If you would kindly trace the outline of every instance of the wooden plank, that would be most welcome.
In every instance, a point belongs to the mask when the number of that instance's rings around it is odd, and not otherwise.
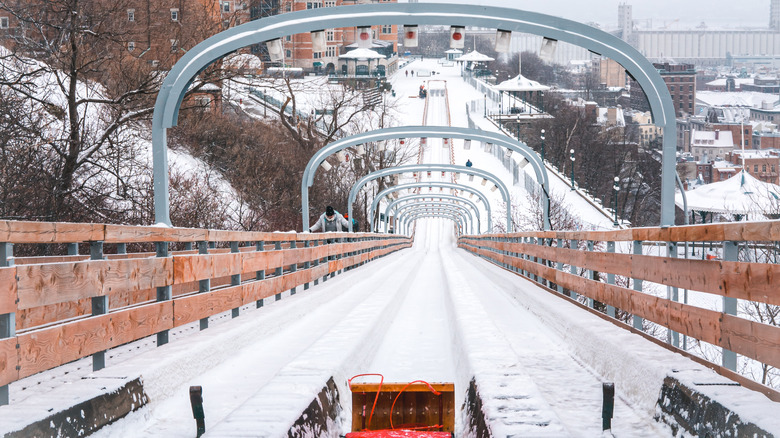
[[[121,225],[106,225],[105,238],[106,243],[152,242],[191,242],[207,240],[207,230],[200,229],[177,228]]]
[[[215,278],[233,275],[241,273],[242,267],[242,253],[228,253],[226,254],[213,255],[211,278]]]
[[[103,284],[102,295],[105,295],[116,292],[146,290],[173,284],[173,260],[169,257],[151,257],[153,258],[117,260],[104,261],[102,267],[103,272],[102,279]]]
[[[381,384],[381,388],[383,391],[394,392],[398,392],[402,390],[405,392],[430,392],[429,387],[423,383],[418,383],[420,382],[410,384],[407,382],[386,382]],[[350,386],[350,390],[353,394],[361,392],[378,392],[380,385],[379,383],[352,383]],[[454,383],[446,382],[430,382],[430,385],[436,390],[440,392],[454,392]]]
[[[78,255],[76,256],[54,256],[32,257],[15,257],[14,259],[15,265],[23,265],[36,264],[51,263],[74,262],[88,260],[91,258],[87,255]]]
[[[245,253],[242,258],[242,272],[250,272],[262,270],[271,270],[284,265],[283,260],[285,252],[273,250],[273,251],[260,251]]]
[[[16,279],[17,271],[17,267],[6,267],[4,268],[0,268],[0,314],[12,313],[17,311],[17,283]]]
[[[19,378],[23,378],[115,346],[136,340],[173,327],[172,302],[166,301],[137,307],[67,323],[19,335]]]
[[[213,271],[213,259],[215,256],[203,254],[202,255],[173,256],[173,284],[184,284],[204,279],[211,278]]]
[[[242,300],[244,286],[240,285],[220,289],[179,298],[173,299],[173,325],[176,327],[238,307],[246,303]]]
[[[17,368],[18,363],[17,342],[17,337],[12,337],[10,338],[0,339],[0,386],[19,380],[19,374]]]
[[[104,235],[104,226],[99,224],[84,223],[86,224],[42,222],[23,221],[0,221],[0,242],[23,243],[70,243],[101,240]]]
[[[776,346],[780,345],[780,327],[763,324],[726,314],[722,314],[722,339],[721,346],[742,355],[752,358],[776,368],[780,366],[780,349]]]

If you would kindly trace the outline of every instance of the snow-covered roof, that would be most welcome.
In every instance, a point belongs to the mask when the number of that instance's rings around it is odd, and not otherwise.
[[[691,145],[699,147],[734,147],[733,135],[731,131],[693,131],[691,138]]]
[[[778,101],[778,95],[758,92],[730,92],[708,91],[696,91],[696,101],[697,105],[704,105],[718,107],[731,106],[756,108],[760,108],[763,102],[768,102],[773,104]]]
[[[346,59],[366,60],[373,59],[382,59],[386,57],[378,52],[365,48],[359,48],[354,50],[353,50],[339,56],[339,58]]]
[[[693,190],[686,191],[688,210],[715,212],[723,214],[771,214],[780,212],[780,186],[760,181],[746,172],[743,171],[727,180],[705,185]],[[683,208],[682,194],[678,191],[675,196],[675,204]]]
[[[473,51],[454,59],[457,61],[474,62],[484,62],[493,61],[494,59],[475,50]]]
[[[735,86],[739,87],[743,84],[752,84],[755,80],[752,78],[734,78]],[[713,86],[726,86],[727,78],[719,78],[712,81],[706,83],[706,85]]]
[[[495,87],[495,90],[512,92],[531,91],[547,91],[551,87],[543,85],[536,81],[531,80],[521,75],[514,77],[502,82]]]
[[[462,50],[458,49],[450,49],[444,52],[446,54],[462,54],[463,52]]]
[[[225,67],[238,69],[241,68],[255,69],[259,70],[263,68],[262,61],[257,56],[250,54],[234,54],[229,56],[224,59],[223,63]]]

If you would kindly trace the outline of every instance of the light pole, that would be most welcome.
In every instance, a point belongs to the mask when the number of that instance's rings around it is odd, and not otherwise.
[[[486,97],[486,93],[484,93],[484,117],[487,118],[487,114]]]
[[[614,215],[614,222],[613,224],[616,228],[619,224],[618,219],[618,214],[617,210],[618,206],[617,196],[620,189],[619,184],[619,178],[616,176],[614,179],[613,189],[614,209],[613,207]]]
[[[543,128],[541,131],[541,155],[542,161],[544,164],[545,158],[545,131]]]
[[[577,190],[575,189],[574,172],[574,161],[575,163],[574,149],[570,149],[571,170],[571,191]]]

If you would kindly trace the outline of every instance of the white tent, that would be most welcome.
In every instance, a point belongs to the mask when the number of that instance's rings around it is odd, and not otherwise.
[[[493,61],[494,59],[475,50],[473,51],[454,59],[457,61],[472,62],[486,62]]]
[[[495,87],[496,90],[510,92],[526,92],[547,91],[551,87],[543,85],[536,81],[533,81],[522,76],[523,75],[519,75],[502,82]]]
[[[338,56],[342,59],[365,60],[384,59],[385,56],[375,51],[365,48],[357,48],[359,49],[352,50],[346,53]]]
[[[763,182],[755,178],[746,172],[743,171],[724,181],[705,185],[693,190],[686,191],[688,211],[703,211],[724,214],[744,215],[751,214],[760,214],[767,215],[780,213],[780,186],[770,183]],[[678,192],[675,197],[675,204],[682,208],[683,204],[682,194]]]

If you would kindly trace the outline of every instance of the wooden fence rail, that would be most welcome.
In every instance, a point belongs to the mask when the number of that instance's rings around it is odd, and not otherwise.
[[[8,384],[23,378],[90,355],[98,356],[105,350],[155,334],[159,345],[167,340],[167,330],[200,320],[202,328],[207,328],[207,317],[231,310],[236,317],[239,307],[271,297],[280,298],[282,292],[326,280],[336,273],[410,246],[412,240],[402,236],[362,233],[269,233],[110,225],[0,221],[0,366],[0,405],[9,403]],[[65,255],[21,258],[17,264],[13,257],[13,244],[79,244],[90,243],[91,255]],[[102,243],[123,244],[156,243],[158,252],[102,255]],[[168,252],[170,242],[184,242],[188,250]],[[227,243],[231,248],[209,248],[209,243]],[[94,362],[97,369],[103,366],[101,359]]]
[[[634,315],[634,328],[641,328],[641,318],[646,319],[669,329],[671,334],[681,334],[724,348],[724,367],[735,370],[736,353],[774,367],[780,367],[780,327],[762,323],[737,316],[737,299],[780,306],[780,264],[738,261],[739,246],[759,241],[770,252],[780,250],[780,220],[767,222],[714,224],[663,228],[642,228],[612,231],[555,231],[459,237],[459,246],[500,265],[574,297],[578,294],[588,297],[591,307],[594,301],[605,304],[614,318],[616,308]],[[642,292],[642,281],[717,295],[724,298],[724,312],[710,310],[678,302],[674,296],[659,297]],[[678,245],[685,243],[722,243],[721,259],[701,260],[678,258]],[[667,255],[644,255],[641,249],[649,242],[662,243]],[[615,252],[615,242],[630,242],[633,253]],[[633,289],[615,285],[615,275],[629,278]],[[605,242],[604,251],[593,250],[598,242]],[[587,250],[579,249],[581,242],[586,242]],[[577,270],[584,270],[586,277],[578,275]],[[604,281],[596,273],[605,274]]]

